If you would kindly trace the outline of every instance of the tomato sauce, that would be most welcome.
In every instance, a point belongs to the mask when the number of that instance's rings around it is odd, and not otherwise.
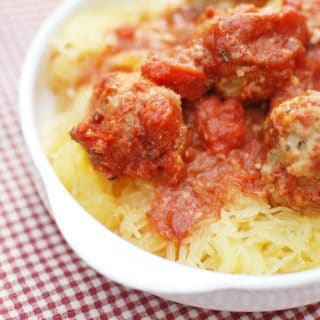
[[[320,43],[315,43],[318,25],[314,20],[318,17],[313,10],[303,7],[307,14],[298,10],[296,4],[303,1],[287,0],[289,5],[277,10],[262,9],[250,5],[240,6],[222,13],[210,8],[183,6],[152,20],[144,19],[137,25],[122,25],[110,33],[111,42],[107,44],[105,50],[83,73],[77,85],[95,83],[108,73],[104,81],[97,85],[93,98],[90,117],[71,131],[72,137],[86,148],[95,167],[113,179],[123,176],[151,180],[155,185],[156,193],[151,210],[147,213],[151,225],[162,235],[170,239],[180,241],[208,215],[219,218],[221,208],[227,203],[233,189],[268,199],[261,170],[267,158],[269,146],[265,142],[264,124],[269,111],[284,100],[303,93],[309,89],[320,90]],[[109,62],[119,53],[138,52],[148,52],[141,66],[114,66]],[[129,85],[126,76],[138,71],[140,78]],[[292,177],[287,177],[285,183],[292,183]],[[112,81],[113,76],[118,81],[116,86]],[[309,30],[312,25],[316,30]]]
[[[186,177],[179,185],[172,187],[158,185],[156,197],[152,209],[148,214],[152,223],[161,234],[171,239],[181,240],[200,221],[209,214],[219,218],[220,210],[227,200],[230,192],[234,188],[249,194],[264,196],[260,170],[264,160],[266,151],[263,141],[263,123],[265,115],[263,111],[250,108],[236,120],[244,123],[244,127],[240,129],[246,133],[238,138],[242,148],[235,148],[233,139],[229,140],[228,132],[224,138],[224,145],[226,149],[231,148],[231,152],[227,154],[213,154],[205,150],[198,141],[194,141],[193,159],[188,163]],[[230,126],[230,120],[223,118],[216,122],[216,132],[222,128]],[[194,118],[195,109],[188,113],[189,120]],[[198,126],[194,123],[188,124],[192,126]]]
[[[187,128],[184,122],[179,97],[170,90],[155,85],[147,79],[142,79],[138,73],[129,74],[116,71],[116,73],[109,73],[96,85],[92,96],[91,107],[87,121],[76,126],[70,132],[72,138],[79,143],[88,151],[91,162],[95,169],[104,172],[109,180],[114,180],[123,175],[129,176],[134,178],[151,179],[171,185],[180,181],[184,173],[185,164],[182,158],[186,144]]]
[[[201,100],[196,107],[196,124],[202,143],[206,148],[209,151],[213,154],[223,153],[225,154],[235,148],[240,147],[244,144],[245,137],[244,114],[242,103],[236,99],[229,99],[222,103],[219,98],[214,96]]]
[[[108,33],[106,37],[106,44],[103,52],[96,57],[94,57],[88,67],[84,69],[77,82],[77,86],[93,83],[98,80],[106,73],[112,71],[125,71],[130,72],[136,66],[113,66],[110,62],[110,58],[114,57],[121,53],[133,52],[142,54],[147,50],[151,52],[162,52],[178,45],[182,45],[189,41],[195,35],[195,26],[201,15],[202,11],[196,7],[188,5],[183,5],[175,9],[171,10],[156,18],[151,19],[148,15],[141,17],[138,24],[123,24]],[[196,73],[197,79],[199,79],[199,75]]]

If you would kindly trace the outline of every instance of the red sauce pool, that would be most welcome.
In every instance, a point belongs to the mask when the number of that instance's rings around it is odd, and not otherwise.
[[[265,114],[263,111],[249,108],[245,112],[245,134],[244,143],[241,148],[233,149],[228,155],[212,155],[207,151],[203,151],[196,138],[194,144],[194,151],[193,158],[187,165],[187,170],[185,179],[176,187],[171,187],[160,185],[157,188],[152,210],[148,214],[152,225],[164,236],[170,239],[179,240],[183,239],[200,221],[209,215],[213,215],[219,219],[220,209],[225,203],[232,188],[236,188],[245,193],[264,196],[260,170],[262,164],[266,153],[263,142],[263,122],[265,118]],[[187,116],[192,119],[194,115],[194,110],[191,110]]]

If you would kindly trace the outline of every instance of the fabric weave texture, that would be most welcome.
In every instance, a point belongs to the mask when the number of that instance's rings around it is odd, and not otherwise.
[[[15,319],[23,320],[54,319],[194,319],[232,320],[237,319],[247,320],[260,319],[320,319],[320,303],[292,310],[270,313],[250,313],[244,314],[202,310],[173,303],[148,294],[128,289],[107,279],[96,272],[77,256],[63,239],[53,219],[43,205],[32,181],[32,167],[20,130],[16,111],[20,70],[27,49],[34,34],[46,17],[60,4],[63,0],[0,0],[0,319],[8,320]]]

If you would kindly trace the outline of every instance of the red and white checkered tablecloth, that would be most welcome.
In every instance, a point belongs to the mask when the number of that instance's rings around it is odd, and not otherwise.
[[[248,319],[320,319],[320,304],[313,305],[293,310],[272,313],[234,314],[226,312],[216,312],[192,308],[166,301],[145,293],[127,289],[103,277],[76,256],[63,239],[55,223],[43,205],[32,181],[29,159],[19,128],[16,112],[18,79],[25,52],[35,31],[43,20],[62,0],[0,0],[0,319],[38,320],[43,319],[196,319]]]

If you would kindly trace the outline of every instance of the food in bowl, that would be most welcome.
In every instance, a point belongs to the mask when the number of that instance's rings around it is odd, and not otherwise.
[[[320,193],[319,173],[320,169],[320,74],[319,1],[254,1],[243,3],[228,1],[161,1],[156,3],[136,1],[128,7],[101,7],[80,13],[70,20],[53,40],[48,69],[48,82],[56,97],[56,113],[45,139],[47,155],[55,171],[65,186],[84,208],[102,223],[125,239],[152,253],[195,267],[231,273],[258,274],[284,273],[309,269],[320,265],[320,222],[319,215]]]

